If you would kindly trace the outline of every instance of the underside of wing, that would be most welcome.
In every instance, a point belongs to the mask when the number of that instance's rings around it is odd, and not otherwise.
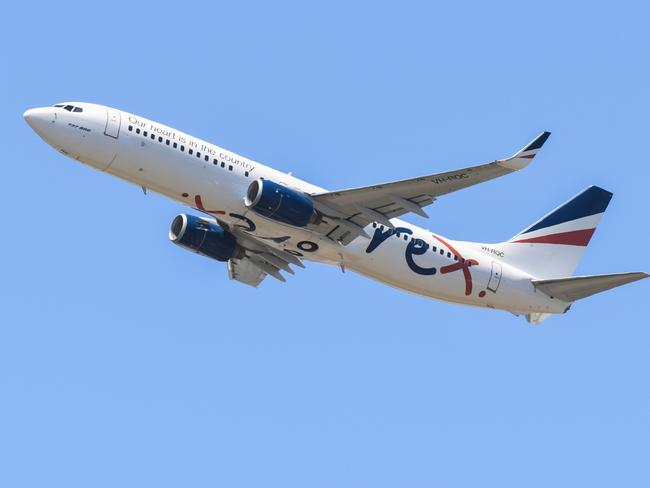
[[[253,262],[248,259],[239,259],[231,258],[228,262],[228,274],[230,279],[240,281],[240,282],[251,286],[256,287],[263,281],[266,275],[261,269],[253,264]]]
[[[440,196],[523,169],[532,160],[548,138],[550,133],[544,132],[510,158],[452,171],[364,187],[335,191],[312,195],[317,210],[324,216],[318,230],[333,240],[346,244],[363,233],[363,227],[374,221],[392,228],[391,219],[410,212],[426,217],[426,213],[422,209]]]
[[[237,256],[230,258],[228,262],[228,271],[230,279],[236,280],[248,285],[256,287],[263,281],[266,276],[270,276],[285,283],[286,277],[280,272],[295,273],[290,264],[301,268],[305,267],[301,260],[296,256],[286,251],[275,248],[235,227],[229,226],[224,222],[219,221],[219,225],[235,236],[240,251]]]
[[[170,227],[169,238],[175,244],[183,248],[220,262],[227,262],[229,278],[257,288],[267,275],[283,282],[286,280],[282,272],[294,274],[291,264],[304,269],[304,265],[298,257],[283,249],[276,248],[265,242],[220,219],[216,219],[212,216],[206,217],[201,217],[185,214],[179,214],[174,219]]]

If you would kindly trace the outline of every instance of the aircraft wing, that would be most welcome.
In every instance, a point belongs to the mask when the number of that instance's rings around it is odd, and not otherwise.
[[[319,212],[325,216],[319,230],[332,239],[346,245],[358,236],[364,234],[363,227],[375,221],[390,227],[394,227],[388,220],[410,212],[427,217],[422,208],[432,203],[437,197],[517,171],[527,166],[550,136],[550,132],[543,132],[527,145],[509,158],[452,171],[364,187],[322,193],[311,195]]]
[[[237,243],[244,251],[243,255],[228,260],[228,270],[229,278],[251,286],[256,287],[269,275],[281,282],[287,281],[280,271],[285,271],[294,274],[291,264],[302,268],[306,267],[298,257],[283,250],[274,248],[262,240],[244,232],[236,226],[230,226],[226,223],[218,220],[219,225],[230,232],[236,237]]]

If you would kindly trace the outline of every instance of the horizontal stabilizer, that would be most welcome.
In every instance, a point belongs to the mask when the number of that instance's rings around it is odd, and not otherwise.
[[[573,277],[556,279],[532,280],[533,285],[541,291],[552,297],[554,297],[566,302],[571,302],[629,283],[646,278],[650,275],[642,272],[631,272],[629,273],[623,273]]]

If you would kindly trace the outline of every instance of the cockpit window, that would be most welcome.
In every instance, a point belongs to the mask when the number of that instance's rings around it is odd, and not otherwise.
[[[53,106],[56,108],[62,108],[70,112],[74,112],[76,113],[83,112],[83,108],[81,107],[71,105],[63,104],[57,104]]]

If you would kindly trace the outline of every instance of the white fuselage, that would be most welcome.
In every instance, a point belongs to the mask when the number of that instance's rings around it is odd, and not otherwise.
[[[95,104],[71,103],[82,108],[81,112],[68,111],[64,107],[31,109],[24,117],[44,140],[64,154],[99,170],[163,195],[246,231],[267,244],[305,259],[341,266],[408,292],[445,301],[506,310],[516,313],[563,313],[569,305],[535,290],[530,275],[507,264],[493,246],[476,243],[453,241],[398,219],[390,220],[399,232],[389,235],[379,223],[368,225],[365,230],[371,239],[361,236],[345,246],[307,229],[294,227],[262,216],[244,206],[244,197],[251,182],[260,177],[311,194],[326,190],[159,123],[126,112]],[[413,238],[429,244],[426,252],[418,255],[409,244]]]

